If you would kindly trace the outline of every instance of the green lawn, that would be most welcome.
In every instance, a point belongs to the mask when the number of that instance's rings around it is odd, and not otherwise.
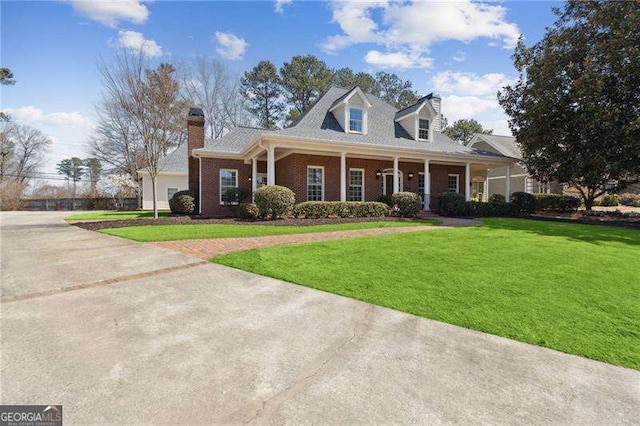
[[[429,318],[623,366],[640,369],[640,230],[551,222],[511,219],[486,219],[482,227],[449,229],[346,240],[337,240],[298,246],[282,246],[219,256],[211,261]]]
[[[149,218],[153,218],[153,212],[149,211],[95,211],[95,212],[75,214],[63,218],[67,221],[98,220],[123,220],[128,219]],[[160,217],[168,217],[171,213],[167,211],[162,211],[158,213]]]
[[[117,236],[143,242],[191,239],[246,237],[323,232],[361,229],[431,225],[441,223],[436,220],[410,220],[406,221],[388,221],[356,222],[336,224],[298,226],[238,224],[188,224],[166,225],[149,225],[107,229],[103,229],[99,231],[110,235]]]

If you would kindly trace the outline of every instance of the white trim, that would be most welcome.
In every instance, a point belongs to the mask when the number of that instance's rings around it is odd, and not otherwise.
[[[454,176],[457,178],[456,181],[456,189],[455,193],[459,193],[460,179],[460,175],[458,174],[448,174],[448,178],[452,176]],[[452,192],[454,191],[450,191],[449,183],[449,179],[447,182],[447,192]]]
[[[438,115],[433,106],[429,101],[425,99],[422,104],[416,111],[409,113],[407,113],[403,115],[396,118],[395,117],[395,122],[398,122],[402,120],[407,117],[414,115],[419,115],[420,111],[424,108],[425,105],[428,105],[433,115],[436,116]]]
[[[325,170],[324,166],[307,165],[306,183],[307,201],[311,201],[313,200],[309,200],[309,183],[308,172],[310,168],[319,169],[323,170],[322,171],[322,185],[321,192],[322,192],[320,201],[324,201],[325,199]],[[316,201],[318,200],[314,200],[312,201]]]
[[[238,187],[239,181],[239,173],[238,169],[234,169],[222,168],[220,169],[219,170],[219,201],[220,205],[224,205],[224,203],[222,199],[223,195],[222,186],[222,172],[225,171],[235,172],[235,185],[232,187]]]
[[[347,195],[346,172],[347,174],[346,159],[346,153],[342,152],[340,159],[340,201],[346,201]]]
[[[491,177],[488,177],[489,180],[502,179],[506,179],[506,176],[495,176]],[[526,174],[514,174],[516,175],[511,175],[511,178],[522,177],[528,177],[528,175]]]
[[[331,112],[337,108],[342,105],[347,105],[350,99],[357,93],[363,102],[366,108],[370,108],[372,105],[368,99],[366,95],[357,85],[351,91],[351,93],[347,96],[339,103],[330,108],[328,112]]]
[[[256,149],[265,149],[267,145],[277,142],[279,148],[297,149],[311,151],[330,151],[335,154],[341,152],[348,148],[349,155],[369,155],[379,157],[387,157],[402,154],[403,161],[412,160],[423,161],[426,154],[434,162],[449,162],[458,164],[469,160],[475,163],[498,167],[517,162],[517,160],[510,157],[494,157],[460,153],[450,154],[430,151],[423,148],[405,148],[363,143],[336,142],[304,137],[292,137],[285,135],[267,134],[257,138],[243,151],[239,153],[227,153],[208,150],[203,148],[193,150],[194,156],[201,157],[239,159],[244,160],[247,155],[251,156]]]
[[[202,178],[202,159],[198,157],[199,165],[199,173],[198,190],[199,194],[198,195],[198,205],[199,215],[202,215],[202,185],[203,187]]]
[[[361,185],[362,191],[362,196],[360,201],[365,201],[366,197],[365,196],[365,169],[363,168],[349,168],[348,171],[349,172],[348,179],[347,197],[348,201],[352,201],[349,196],[351,187],[350,180],[350,174],[352,170],[355,171],[360,171],[362,175],[362,181]]]
[[[386,195],[387,191],[386,184],[386,176],[389,175],[393,176],[393,168],[387,168],[382,171],[383,185],[383,195]],[[403,192],[403,186],[404,176],[402,170],[398,169],[399,188],[399,192]]]
[[[347,133],[358,134],[365,134],[365,113],[366,109],[357,107],[353,106],[355,107],[348,107],[346,108],[347,112],[347,120],[346,127],[347,127],[346,131]],[[352,130],[350,125],[351,123],[351,117],[350,119],[352,109],[361,111],[362,118],[361,119],[361,131],[353,130]]]

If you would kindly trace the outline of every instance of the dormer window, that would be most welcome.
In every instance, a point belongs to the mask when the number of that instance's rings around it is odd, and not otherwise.
[[[358,108],[349,108],[349,131],[352,132],[363,133],[363,110]]]
[[[422,140],[428,140],[429,138],[429,120],[420,118],[419,120],[418,131],[418,138]]]

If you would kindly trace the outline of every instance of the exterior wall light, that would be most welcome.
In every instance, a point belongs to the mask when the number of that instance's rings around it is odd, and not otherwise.
[[[408,174],[408,180],[412,180],[414,176],[414,174],[411,170]]]
[[[376,179],[378,179],[382,176],[382,172],[381,170],[377,170],[376,173]]]

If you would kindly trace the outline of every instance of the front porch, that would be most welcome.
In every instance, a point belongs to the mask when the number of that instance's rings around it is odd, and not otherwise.
[[[419,154],[387,155],[377,152],[367,152],[362,149],[334,152],[324,149],[315,149],[311,146],[300,149],[303,144],[298,141],[295,148],[280,144],[260,145],[242,160],[202,158],[201,213],[207,215],[222,215],[225,210],[222,195],[227,188],[234,186],[249,188],[254,192],[261,185],[280,185],[290,188],[295,194],[297,203],[307,201],[378,201],[381,196],[406,191],[420,194],[424,202],[424,211],[437,209],[438,195],[444,192],[458,192],[468,200],[487,201],[487,178],[489,170],[504,165],[506,159],[472,159],[448,158],[442,155],[428,156],[424,153]]]

